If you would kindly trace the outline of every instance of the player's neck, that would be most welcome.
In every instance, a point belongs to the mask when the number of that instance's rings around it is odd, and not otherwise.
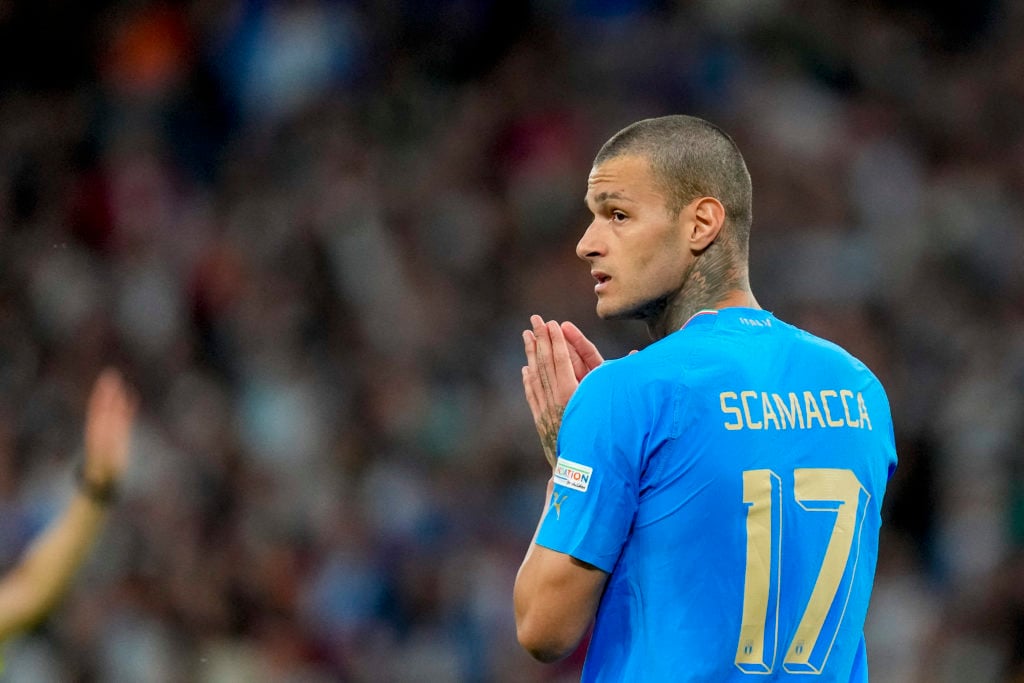
[[[692,270],[688,273],[682,288],[664,302],[664,306],[654,315],[646,319],[647,328],[652,340],[658,340],[680,329],[693,315],[703,310],[714,310],[731,307],[760,308],[750,288],[746,270],[735,266],[723,268],[702,268],[702,263],[698,259]]]

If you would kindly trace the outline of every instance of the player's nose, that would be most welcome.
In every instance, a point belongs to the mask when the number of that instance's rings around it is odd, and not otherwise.
[[[595,258],[600,257],[605,255],[607,250],[606,244],[599,234],[599,230],[593,221],[587,228],[576,246],[576,253],[579,258],[586,261],[590,261]]]

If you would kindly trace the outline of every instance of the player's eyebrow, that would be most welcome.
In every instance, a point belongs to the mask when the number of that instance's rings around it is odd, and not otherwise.
[[[622,195],[616,191],[610,192],[606,191],[600,193],[593,198],[594,204],[600,204],[613,199],[622,199]],[[590,207],[590,202],[587,196],[584,196],[584,202],[585,206]]]

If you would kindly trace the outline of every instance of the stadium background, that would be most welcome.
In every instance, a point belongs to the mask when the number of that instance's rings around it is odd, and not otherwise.
[[[727,0],[338,1],[6,2],[0,9],[0,559],[7,565],[66,500],[87,389],[103,363],[123,367],[143,399],[134,467],[102,542],[57,612],[4,649],[7,680],[104,682],[569,681],[578,673],[579,656],[553,668],[533,664],[515,643],[510,601],[513,577],[540,509],[545,471],[520,387],[521,331],[530,312],[577,321],[612,358],[644,343],[639,326],[596,320],[588,272],[572,253],[587,218],[581,201],[592,154],[613,131],[638,118],[682,111],[707,117],[734,134],[755,178],[752,286],[766,309],[850,348],[871,366],[890,390],[902,462],[887,499],[885,532],[867,633],[874,681],[1024,681],[1024,400],[1024,6],[1018,2]]]

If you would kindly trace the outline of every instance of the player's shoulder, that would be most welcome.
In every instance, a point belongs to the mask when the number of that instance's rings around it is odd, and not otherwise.
[[[650,363],[643,351],[614,359],[607,359],[600,365],[589,372],[581,382],[580,388],[587,392],[597,391],[606,394],[613,390],[618,391],[625,386],[634,384],[644,375],[650,374]]]
[[[588,374],[581,383],[580,390],[588,396],[598,396],[601,400],[620,399],[633,403],[645,403],[644,397],[655,398],[673,390],[674,385],[680,381],[680,369],[666,358],[662,349],[657,348],[655,343],[637,352],[619,358],[607,360]]]
[[[635,359],[641,354],[633,354],[616,359],[607,359],[591,371],[583,379],[580,385],[603,385],[611,383],[615,383],[633,376],[638,365]]]
[[[808,355],[816,355],[820,358],[829,360],[837,365],[843,365],[851,371],[869,377],[878,387],[882,388],[880,380],[871,368],[857,356],[838,343],[824,338],[804,329],[788,323],[781,323],[789,329],[796,343],[804,345],[808,350]]]
[[[656,342],[642,349],[616,359],[607,360],[594,370],[594,372],[600,371],[599,377],[604,376],[616,379],[641,378],[647,375],[656,374],[664,368],[661,362],[665,350]]]
[[[867,365],[847,349],[838,343],[824,338],[804,329],[788,323],[781,323],[791,330],[793,337],[799,342],[817,349],[824,355],[830,355],[843,360],[867,372],[871,372]]]

